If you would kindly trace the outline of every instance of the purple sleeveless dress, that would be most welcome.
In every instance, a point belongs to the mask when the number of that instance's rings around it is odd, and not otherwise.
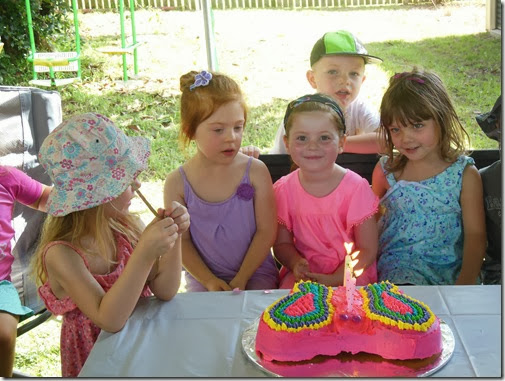
[[[179,169],[184,181],[184,195],[187,208],[191,218],[190,232],[193,244],[204,262],[215,275],[226,282],[230,282],[239,270],[256,231],[256,226],[254,208],[254,189],[250,183],[249,172],[252,160],[252,156],[249,161],[244,175],[235,193],[225,201],[215,203],[211,203],[201,199],[194,192],[181,165]],[[279,275],[273,256],[270,251],[265,260],[251,277],[246,285],[246,289],[270,289],[277,288]],[[206,291],[208,290],[186,271],[186,291]]]

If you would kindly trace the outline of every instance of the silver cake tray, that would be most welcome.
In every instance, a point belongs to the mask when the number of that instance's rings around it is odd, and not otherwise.
[[[318,356],[311,360],[299,362],[288,362],[266,361],[259,357],[255,350],[256,337],[259,321],[259,317],[242,333],[242,348],[247,357],[258,367],[270,376],[287,377],[424,377],[429,376],[441,369],[450,360],[455,348],[455,340],[451,329],[447,323],[440,321],[440,325],[442,337],[442,351],[440,355],[421,360],[388,360],[376,355],[361,353],[356,354],[342,353],[336,356]]]

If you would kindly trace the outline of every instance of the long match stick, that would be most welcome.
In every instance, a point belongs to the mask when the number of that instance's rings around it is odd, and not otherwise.
[[[163,218],[163,216],[160,216],[157,212],[151,205],[140,191],[140,190],[137,189],[136,191],[139,196],[146,205],[155,216],[159,218]]]

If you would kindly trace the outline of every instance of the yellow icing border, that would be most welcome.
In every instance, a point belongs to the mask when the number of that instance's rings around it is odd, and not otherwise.
[[[370,300],[364,288],[362,288],[358,291],[361,293],[363,300],[363,309],[366,315],[370,320],[374,320],[379,321],[387,325],[395,326],[402,330],[412,330],[425,332],[432,326],[436,318],[435,314],[431,310],[426,304],[418,300],[408,296],[411,300],[425,308],[430,315],[430,318],[425,322],[421,324],[417,323],[412,324],[394,320],[388,317],[381,316],[371,312],[368,306],[370,304]],[[399,294],[398,286],[392,285],[393,287],[388,291],[394,293]]]
[[[312,283],[317,285],[318,283],[310,281],[298,281],[294,286],[290,295],[284,297],[279,299],[273,303],[264,311],[263,316],[263,321],[272,329],[276,331],[297,332],[306,329],[317,330],[329,324],[332,320],[334,311],[334,307],[331,301],[333,294],[333,287],[327,287],[321,284],[318,284],[328,289],[328,293],[326,299],[326,303],[328,307],[328,314],[327,318],[323,321],[319,323],[313,324],[306,326],[296,328],[288,327],[283,323],[281,324],[276,323],[270,316],[270,312],[275,305],[281,300],[292,295],[297,292],[302,292],[299,287],[299,284],[305,283],[308,284]]]

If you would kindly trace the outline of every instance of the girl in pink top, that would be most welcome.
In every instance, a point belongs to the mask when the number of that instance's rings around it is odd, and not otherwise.
[[[12,377],[12,372],[15,353],[15,345],[17,334],[17,325],[21,316],[30,316],[34,312],[22,304],[15,286],[11,282],[11,269],[14,258],[11,251],[11,241],[15,235],[12,223],[12,213],[16,201],[35,209],[45,211],[45,206],[48,195],[51,188],[44,185],[33,179],[23,172],[15,168],[0,166],[0,355],[0,377]]]
[[[181,234],[189,228],[189,216],[185,207],[176,202],[167,203],[167,210],[159,209],[158,216],[145,229],[139,218],[128,212],[135,190],[140,186],[137,175],[146,168],[149,155],[149,141],[141,137],[128,137],[107,118],[98,114],[89,113],[76,116],[62,123],[43,141],[38,157],[54,184],[47,203],[48,217],[45,222],[35,259],[35,271],[40,288],[38,292],[52,314],[63,315],[60,349],[63,377],[77,377],[101,330],[117,333],[125,324],[140,298],[154,294],[158,299],[169,300],[174,297],[180,287],[181,259]]]
[[[275,256],[282,265],[280,288],[291,288],[296,281],[309,279],[330,286],[340,286],[343,282],[345,251],[344,242],[354,242],[354,250],[359,250],[358,262],[354,267],[358,285],[364,285],[376,281],[376,256],[378,245],[378,230],[374,216],[378,209],[378,198],[373,194],[367,181],[355,173],[340,166],[335,163],[338,154],[342,152],[345,139],[345,121],[340,107],[333,99],[321,94],[311,94],[297,99],[288,105],[284,120],[286,132],[284,139],[288,152],[298,169],[274,183],[274,189],[278,212],[278,234],[273,248]]]

